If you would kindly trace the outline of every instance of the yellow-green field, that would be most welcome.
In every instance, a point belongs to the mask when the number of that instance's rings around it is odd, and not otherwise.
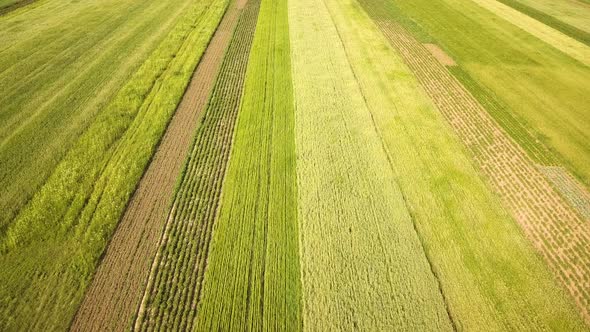
[[[586,0],[173,0],[169,1],[107,0],[0,0],[0,331],[192,330],[199,331],[590,331],[590,3]]]

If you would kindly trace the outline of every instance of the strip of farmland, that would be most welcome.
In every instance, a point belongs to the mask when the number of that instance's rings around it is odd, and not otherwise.
[[[573,38],[590,46],[590,17],[588,13],[590,10],[590,4],[584,4],[583,1],[573,0],[565,0],[557,2],[550,0],[497,0],[515,9],[564,33]]]
[[[586,185],[590,185],[590,136],[590,119],[587,115],[587,97],[590,93],[590,85],[584,83],[590,75],[590,68],[522,29],[470,0],[424,0],[404,1],[370,0],[379,9],[370,14],[377,18],[394,19],[422,43],[435,43],[459,65],[450,69],[453,74],[460,68],[463,76],[468,75],[470,80],[488,92],[485,99],[493,99],[505,107],[503,114],[496,114],[496,108],[486,109],[496,120],[507,113],[521,124],[511,127],[511,121],[497,121],[519,144],[530,135],[532,139],[523,148],[543,144],[555,155],[557,160]],[[466,88],[487,108],[478,91],[473,91],[471,83]],[[517,128],[526,128],[533,136]],[[364,7],[368,1],[360,1]]]
[[[589,289],[590,267],[590,256],[587,252],[587,244],[590,240],[590,224],[582,219],[562,198],[553,188],[535,166],[534,162],[526,154],[496,123],[469,92],[410,34],[397,22],[385,18],[371,5],[372,1],[365,1],[365,7],[376,19],[377,24],[416,76],[439,110],[470,151],[482,173],[486,175],[491,184],[524,232],[548,263],[555,275],[570,293],[585,319],[590,320],[590,293]]]
[[[290,69],[287,5],[285,0],[262,0],[246,74],[245,84],[227,171],[223,187],[223,194],[211,243],[194,330],[286,330],[296,331],[301,329],[299,252],[298,241],[295,161],[294,116]]]
[[[225,57],[206,112],[197,132],[193,148],[178,192],[159,245],[159,251],[152,265],[148,281],[134,327],[135,330],[158,330],[162,329],[185,330],[192,330],[202,286],[211,238],[227,162],[230,154],[235,122],[238,112],[250,49],[256,27],[259,5],[259,1],[251,0],[246,5],[241,15]],[[241,0],[237,5],[241,9],[244,5]]]
[[[201,128],[207,124],[207,118],[200,120],[201,115],[205,109],[220,69],[225,72],[222,62],[223,56],[230,42],[241,11],[235,3],[229,7],[210,42],[172,119],[152,160],[131,200],[121,221],[111,241],[99,268],[72,325],[72,330],[96,330],[107,326],[116,329],[128,327],[140,303],[150,266],[156,254],[160,237],[164,230],[177,179],[180,175],[183,162],[190,149],[197,126]],[[121,284],[121,279],[124,275],[125,283]],[[196,145],[193,149],[200,150]]]
[[[466,149],[405,64],[403,60],[355,0],[326,0],[346,52],[347,57],[383,144],[398,183],[434,271],[437,276],[452,318],[458,330],[477,330],[484,326],[487,331],[524,330],[534,331],[552,329],[572,331],[583,329],[584,324],[573,302],[553,277],[549,269],[488,185],[481,178]]]
[[[191,4],[185,8],[169,34],[129,80],[109,105],[105,107],[60,163],[41,189],[10,226],[1,242],[0,264],[4,267],[0,272],[3,287],[0,290],[0,311],[2,330],[44,330],[65,329],[71,320],[107,243],[162,135],[208,42],[225,10],[225,3],[212,1]]]
[[[479,5],[502,18],[526,31],[550,45],[558,49],[584,64],[590,67],[590,46],[567,35],[537,20],[526,15],[511,7],[496,0],[471,0]]]
[[[506,3],[532,17],[537,18],[550,25],[558,25],[562,22],[566,24],[582,30],[590,35],[590,17],[588,13],[590,9],[590,1],[586,0],[565,0],[557,2],[550,0],[501,0]],[[555,20],[549,20],[546,16],[553,18]],[[558,19],[559,22],[550,22]]]
[[[341,40],[324,3],[320,0],[289,1],[289,15],[291,34],[292,67],[296,107],[297,166],[303,291],[303,320],[305,329],[322,331],[345,330],[352,326],[360,330],[452,330],[453,326],[438,284],[424,251],[402,193],[397,184],[382,143],[344,50]]]
[[[176,0],[168,2],[154,1],[130,1],[92,0],[68,4],[61,1],[45,1],[24,12],[18,12],[6,17],[0,17],[0,212],[0,237],[4,233],[17,214],[45,182],[80,136],[94,121],[100,110],[104,109],[131,76],[174,26],[181,15],[191,5],[189,0]]]

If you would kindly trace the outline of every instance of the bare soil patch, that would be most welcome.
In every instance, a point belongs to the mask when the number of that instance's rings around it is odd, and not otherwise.
[[[426,43],[424,44],[423,44],[428,51],[443,65],[448,66],[455,66],[456,64],[454,60],[443,50],[437,45],[435,44]]]

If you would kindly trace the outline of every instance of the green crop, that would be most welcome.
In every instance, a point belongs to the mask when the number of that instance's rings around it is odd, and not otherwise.
[[[301,329],[301,295],[299,261],[295,146],[294,129],[294,117],[289,50],[289,35],[287,13],[287,2],[283,0],[262,0],[252,48],[250,54],[242,100],[228,167],[224,182],[223,193],[219,214],[215,227],[195,326],[196,330],[288,330],[295,331]]]
[[[102,110],[57,166],[45,183],[10,225],[1,241],[0,263],[3,267],[0,276],[3,286],[0,291],[2,325],[8,329],[40,328],[44,329],[65,328],[71,319],[104,249],[124,209],[156,147],[197,63],[225,9],[226,2],[209,1],[189,4],[166,37],[127,82],[107,107]]]

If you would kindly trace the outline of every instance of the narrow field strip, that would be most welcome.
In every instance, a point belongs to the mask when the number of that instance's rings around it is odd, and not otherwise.
[[[590,46],[567,35],[562,32],[535,19],[497,0],[471,0],[484,8],[533,35],[541,40],[565,53],[589,67],[590,65]]]
[[[0,270],[0,279],[5,286],[0,289],[1,329],[46,330],[65,329],[71,321],[114,229],[156,148],[198,62],[225,9],[225,3],[212,1],[193,4],[184,11],[164,40],[125,84],[111,104],[106,107],[60,163],[48,180],[8,229],[1,243],[0,265],[9,268]]]
[[[162,329],[185,330],[192,330],[202,286],[208,252],[227,163],[230,154],[235,122],[238,113],[247,64],[258,17],[259,1],[251,0],[244,5],[245,0],[237,2],[231,10],[237,24],[226,53],[206,111],[196,134],[192,151],[163,234],[158,247],[158,252],[151,267],[148,283],[145,288],[133,330],[158,330]]]
[[[94,330],[105,326],[106,322],[115,328],[128,326],[140,302],[144,284],[149,272],[149,267],[158,249],[157,245],[163,230],[173,195],[176,182],[193,140],[193,134],[198,126],[202,126],[200,118],[206,106],[222,63],[223,56],[228,45],[239,16],[239,12],[234,5],[227,10],[199,63],[176,111],[148,168],[142,178],[109,245],[104,258],[82,303],[72,326],[72,330]],[[122,277],[126,282],[120,285]]]
[[[486,331],[524,330],[530,331],[553,330],[575,331],[583,329],[584,324],[568,294],[562,290],[548,268],[489,187],[480,176],[467,151],[423,89],[403,60],[356,0],[325,0],[344,46],[346,54],[385,149],[392,168],[434,272],[437,277],[456,330],[474,331],[485,327]]]
[[[382,143],[329,12],[322,0],[289,1],[292,65],[296,110],[297,165],[303,293],[303,313],[304,329],[312,331],[331,331],[352,329],[385,331],[390,330],[451,331],[453,327],[437,282],[415,229],[403,195],[399,188]]]
[[[262,0],[252,47],[249,57],[244,89],[237,121],[228,167],[223,186],[223,193],[210,247],[194,329],[199,331],[216,330],[230,331],[235,330],[283,330],[296,331],[301,329],[301,296],[297,220],[297,196],[295,163],[294,116],[290,69],[287,5],[285,0]]]
[[[583,317],[590,322],[590,256],[587,251],[587,245],[590,240],[590,224],[582,219],[561,197],[551,186],[524,151],[504,132],[475,99],[424,47],[398,23],[381,17],[375,21],[418,79],[439,110],[472,154],[476,163],[484,174],[527,236],[548,263],[555,275],[569,291]]]

